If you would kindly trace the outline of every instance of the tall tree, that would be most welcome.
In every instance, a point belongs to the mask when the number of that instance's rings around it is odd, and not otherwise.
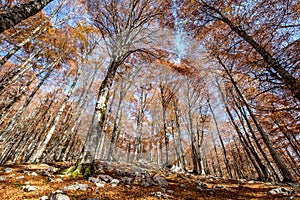
[[[0,33],[14,26],[24,20],[38,13],[39,12],[47,5],[54,0],[31,0],[29,2],[14,6],[8,10],[0,13]]]

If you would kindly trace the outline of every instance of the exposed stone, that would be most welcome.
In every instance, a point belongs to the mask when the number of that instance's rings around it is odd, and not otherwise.
[[[230,190],[226,187],[221,185],[216,185],[215,188],[227,190],[225,191],[229,191]]]
[[[203,182],[198,182],[194,185],[196,185],[196,187],[204,188],[202,189],[208,188],[208,184]]]
[[[42,171],[41,175],[44,176],[46,176],[51,177],[51,173],[50,175],[49,171]]]
[[[56,178],[58,179],[54,179],[54,181],[53,182],[59,183],[64,181],[60,178]]]
[[[48,200],[49,199],[48,196],[43,196],[39,199],[42,200]]]
[[[105,182],[100,181],[102,182],[97,182],[94,184],[98,187],[105,187]]]
[[[148,187],[155,184],[153,180],[151,178],[147,177],[146,177],[144,178],[143,178],[140,184],[142,187]]]
[[[66,186],[62,188],[62,191],[76,190],[80,190],[84,191],[88,189],[88,185],[86,184],[76,184],[74,185]]]
[[[94,177],[89,177],[88,180],[89,182],[96,183],[102,181],[98,178]]]
[[[130,185],[133,178],[131,177],[121,177],[121,181],[126,185]]]
[[[37,176],[39,175],[35,172],[32,172],[28,175],[33,176]]]
[[[5,173],[9,173],[13,171],[13,169],[11,168],[7,168],[3,169],[4,174]]]
[[[0,176],[0,181],[5,181],[6,179],[6,177],[2,176]]]
[[[58,168],[51,166],[50,166],[48,170],[49,172],[53,172],[54,173],[58,171]]]
[[[42,167],[48,167],[49,169],[49,165],[43,163],[38,166]]]
[[[165,178],[164,178],[160,176],[154,176],[153,179],[154,183],[156,183],[162,187],[167,187],[168,185],[168,183]]]
[[[70,199],[67,195],[63,194],[60,194],[52,193],[49,198],[49,200],[70,200]]]
[[[15,178],[17,179],[24,179],[26,177],[22,175],[17,177]]]
[[[110,183],[112,187],[114,187],[118,186],[118,185],[120,182],[120,180],[116,179],[112,179]]]
[[[97,177],[106,182],[111,182],[113,179],[111,176],[107,175],[100,175]]]
[[[21,189],[22,190],[26,192],[29,192],[37,190],[36,189],[36,188],[30,185],[25,185],[27,186],[22,186]]]
[[[172,194],[174,194],[174,191],[172,190],[167,190],[167,193]]]
[[[269,194],[273,195],[280,194],[286,195],[295,194],[295,191],[293,190],[289,190],[285,188],[282,187],[280,188],[271,189],[273,190],[269,191]]]
[[[214,194],[215,191],[212,189],[206,189],[205,191],[211,194]]]

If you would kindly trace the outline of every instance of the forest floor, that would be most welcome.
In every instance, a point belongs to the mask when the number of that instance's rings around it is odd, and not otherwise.
[[[63,167],[63,163],[48,164],[8,165],[0,165],[0,200],[17,199],[60,199],[49,196],[60,193],[67,196],[71,199],[88,199],[92,200],[103,199],[147,199],[145,200],[164,199],[193,200],[194,199],[300,199],[299,184],[294,184],[264,183],[264,182],[240,180],[225,180],[212,177],[203,177],[185,173],[172,172],[169,170],[160,170],[150,169],[144,166],[135,166],[122,163],[117,163],[113,164],[107,162],[103,163],[98,163],[99,173],[115,180],[123,180],[114,184],[108,182],[96,185],[93,179],[88,180],[81,177],[71,177],[54,173],[54,172]],[[134,176],[138,177],[140,172],[140,179],[130,183],[131,178],[125,179],[124,177]],[[277,188],[284,193],[276,194],[270,194],[270,191]],[[145,177],[153,183],[147,185],[141,183]],[[72,185],[83,186],[73,190],[67,187]],[[157,185],[152,180],[156,180],[153,176],[159,176]],[[26,185],[35,188],[31,191],[30,187],[26,189]],[[130,181],[125,185],[126,181]]]

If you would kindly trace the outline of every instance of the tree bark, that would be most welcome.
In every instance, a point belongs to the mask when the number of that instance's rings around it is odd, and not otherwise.
[[[1,33],[10,28],[14,26],[24,20],[38,13],[39,12],[48,4],[54,0],[32,0],[27,3],[24,3],[20,5],[17,5],[13,7],[7,11],[3,12],[0,13],[0,33]]]

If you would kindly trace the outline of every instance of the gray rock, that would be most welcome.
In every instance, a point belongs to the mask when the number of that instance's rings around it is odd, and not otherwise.
[[[26,192],[29,192],[37,190],[36,189],[36,188],[30,185],[25,185],[27,186],[22,186],[21,189]]]
[[[156,192],[155,196],[158,196],[156,197],[161,198],[162,197],[162,193],[160,192]]]
[[[121,181],[126,185],[130,185],[133,178],[131,177],[121,177]]]
[[[172,190],[167,190],[167,193],[172,194],[174,194],[174,191]]]
[[[56,194],[54,193],[50,195],[49,200],[70,200],[70,199],[67,195],[63,194]]]
[[[167,187],[168,185],[168,183],[165,178],[164,178],[160,176],[154,176],[153,179],[154,183],[155,183],[161,186],[162,187]]]
[[[196,187],[204,188],[202,189],[208,188],[208,184],[203,182],[198,182],[194,185],[196,185]]]
[[[15,178],[17,179],[24,179],[26,177],[22,175],[17,177]]]
[[[48,170],[49,172],[53,172],[54,173],[58,171],[58,168],[51,166],[50,166]]]
[[[206,189],[205,191],[211,194],[214,194],[215,191],[212,189]]]
[[[227,190],[225,191],[229,191],[230,190],[226,187],[221,185],[216,185],[215,188]]]
[[[106,182],[109,182],[113,180],[113,178],[111,176],[107,175],[99,175],[98,178],[100,178],[102,180]]]
[[[169,197],[169,195],[164,193],[160,196],[164,199],[168,199]]]
[[[2,176],[0,176],[0,181],[5,181],[6,179],[6,177]]]
[[[39,199],[42,200],[48,200],[49,199],[48,196],[43,196]]]
[[[4,174],[5,173],[9,173],[13,171],[13,169],[11,168],[7,168],[3,169]]]
[[[116,179],[112,179],[110,183],[112,187],[114,187],[118,186],[118,185],[120,182],[120,180]]]
[[[51,177],[51,173],[50,175],[49,171],[42,171],[42,174],[40,175],[44,176]]]
[[[96,183],[102,182],[99,178],[93,177],[89,177],[88,180],[89,182]]]
[[[142,179],[142,182],[141,180],[140,186],[144,187],[148,187],[155,184],[151,178],[145,177],[146,178]]]
[[[182,184],[180,184],[179,187],[184,188],[186,188],[186,185]]]
[[[100,198],[96,197],[94,198],[88,198],[85,200],[100,200]]]
[[[283,188],[276,188],[269,191],[269,194],[274,195],[279,194],[288,195],[293,194],[296,192],[293,190],[289,190],[285,188],[281,187]]]
[[[33,176],[37,176],[39,175],[35,172],[32,172],[28,175]]]
[[[80,190],[84,191],[88,189],[88,185],[86,184],[76,184],[74,185],[66,186],[62,188],[62,191],[76,190]]]
[[[105,187],[105,182],[100,181],[102,182],[97,182],[94,184],[98,187]]]

